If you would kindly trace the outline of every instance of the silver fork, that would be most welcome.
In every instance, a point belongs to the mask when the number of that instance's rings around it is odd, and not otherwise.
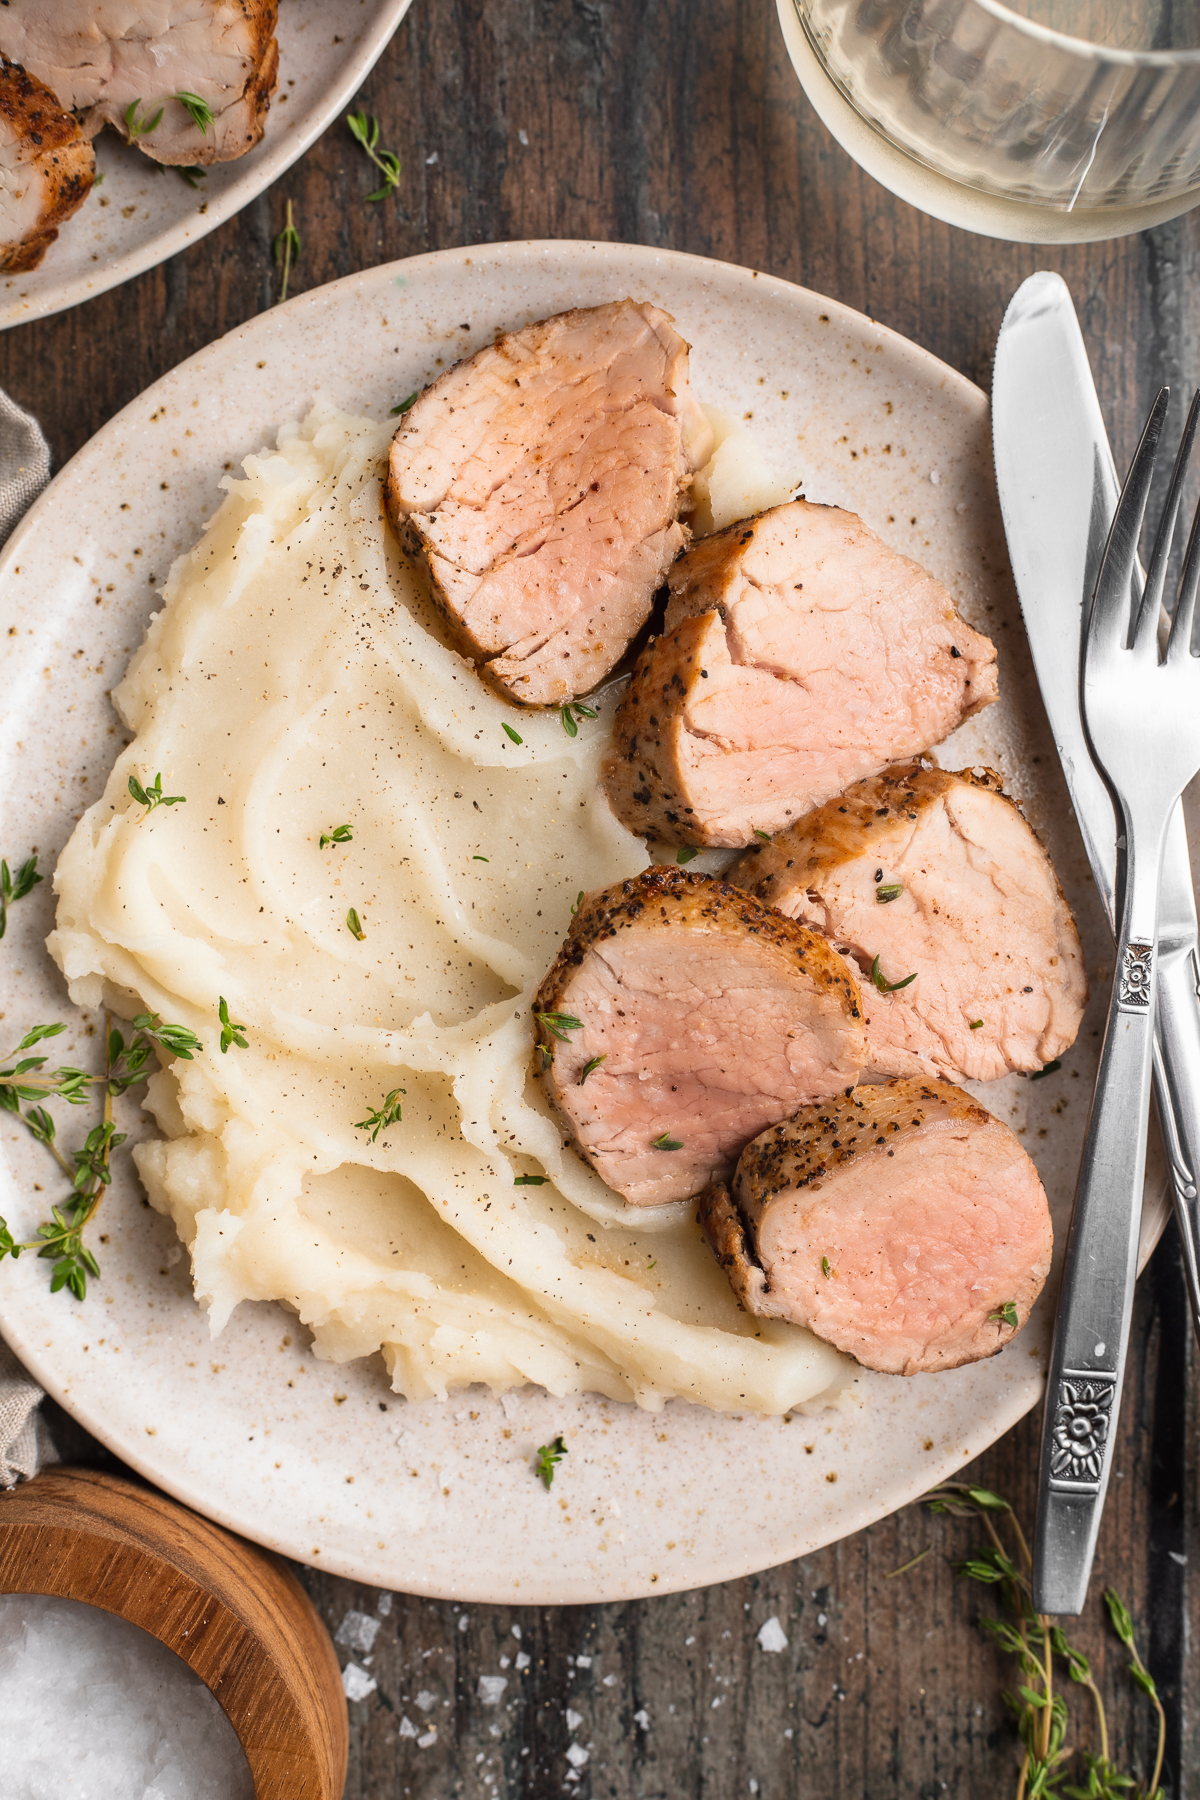
[[[1200,573],[1200,508],[1192,524],[1168,644],[1160,659],[1159,626],[1166,574],[1200,407],[1198,393],[1188,413],[1132,634],[1138,547],[1168,401],[1164,387],[1154,403],[1118,504],[1084,634],[1081,670],[1081,709],[1093,756],[1111,792],[1118,821],[1117,909],[1119,917],[1113,986],[1079,1176],[1053,1344],[1042,1435],[1033,1594],[1039,1613],[1078,1615],[1086,1598],[1117,1422],[1135,1278],[1147,1136],[1155,1009],[1158,894],[1167,825],[1184,788],[1200,768],[1200,662],[1190,651]]]

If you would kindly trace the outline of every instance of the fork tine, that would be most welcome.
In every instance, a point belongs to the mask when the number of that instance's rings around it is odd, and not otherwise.
[[[1168,659],[1189,655],[1198,593],[1200,589],[1200,504],[1194,515],[1185,556],[1179,592],[1167,648]],[[1194,433],[1197,420],[1200,416],[1200,390],[1193,399],[1189,413],[1189,425]]]
[[[1200,395],[1195,395],[1190,406],[1172,472],[1166,501],[1160,521],[1132,642],[1134,648],[1145,653],[1152,649],[1156,652],[1158,629],[1167,567],[1173,544],[1182,498],[1182,491],[1196,432]]]
[[[1089,643],[1111,650],[1124,649],[1129,643],[1130,599],[1137,560],[1139,543],[1170,391],[1163,386],[1155,401],[1138,445],[1117,506],[1098,577],[1088,629]]]

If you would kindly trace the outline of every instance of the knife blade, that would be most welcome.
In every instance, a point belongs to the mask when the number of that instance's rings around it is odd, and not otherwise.
[[[995,466],[1008,547],[1039,685],[1092,872],[1111,925],[1113,918],[1117,827],[1111,799],[1088,753],[1079,710],[1078,679],[1081,633],[1120,489],[1080,329],[1067,287],[1058,275],[1041,272],[1026,279],[1007,308],[996,350],[992,404]],[[1156,1014],[1155,1095],[1181,1237],[1193,1322],[1200,1337],[1200,1276],[1196,1171],[1200,1168],[1200,956],[1197,949],[1197,919],[1186,833],[1181,806],[1172,821],[1164,863],[1160,905],[1161,983]],[[1047,1430],[1058,1406],[1058,1397],[1048,1397]]]

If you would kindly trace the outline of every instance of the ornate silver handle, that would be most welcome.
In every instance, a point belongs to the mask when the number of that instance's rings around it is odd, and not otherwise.
[[[1039,1612],[1078,1615],[1085,1600],[1111,1462],[1113,1431],[1118,1413],[1136,1271],[1154,1041],[1156,958],[1153,941],[1129,941],[1127,906],[1069,1237],[1049,1374],[1042,1435],[1033,1596]]]

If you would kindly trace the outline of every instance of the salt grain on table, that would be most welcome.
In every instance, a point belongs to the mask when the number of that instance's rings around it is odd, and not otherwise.
[[[0,1755],[4,1800],[202,1800],[253,1800],[253,1783],[244,1752],[219,1703],[180,1658],[139,1627],[83,1603],[44,1596],[0,1595]]]

